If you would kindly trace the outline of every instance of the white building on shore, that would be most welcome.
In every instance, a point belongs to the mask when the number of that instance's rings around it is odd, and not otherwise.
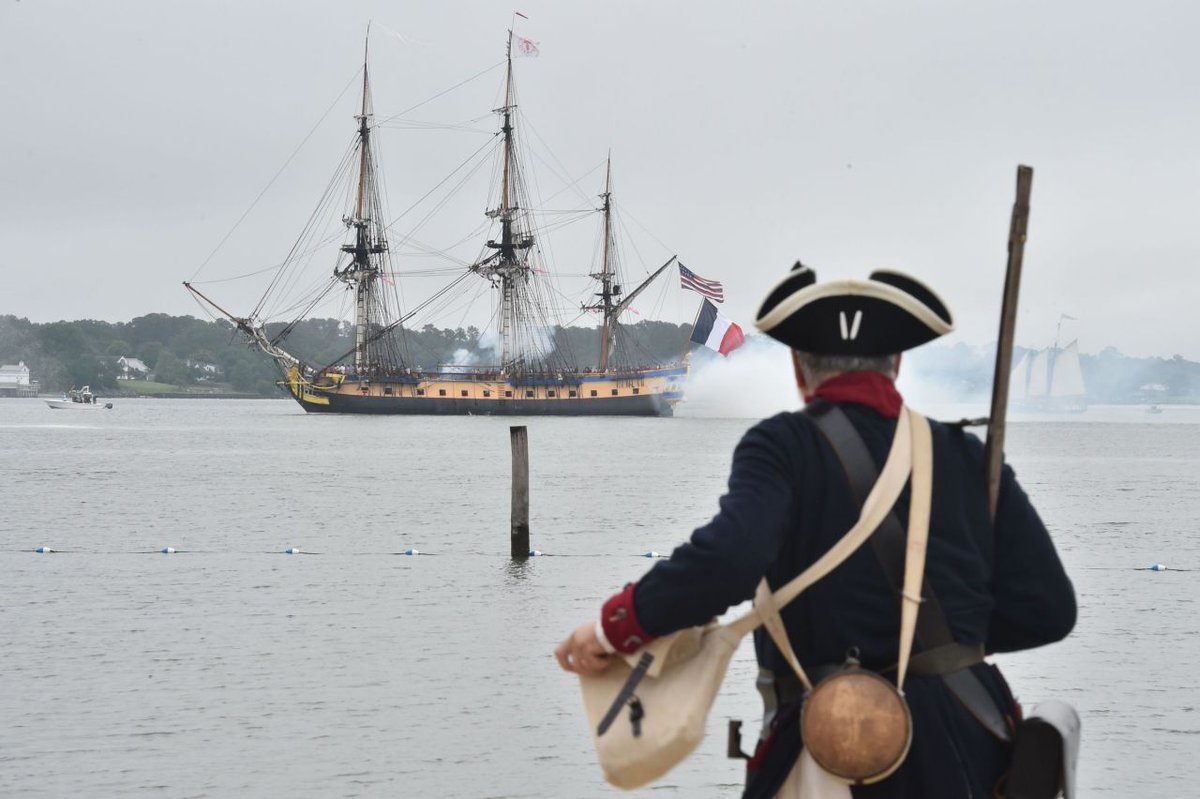
[[[39,382],[31,379],[30,371],[24,362],[20,361],[15,365],[0,365],[0,396],[36,396]]]
[[[135,357],[121,356],[117,361],[119,372],[117,379],[121,380],[148,379],[150,370],[148,366],[141,360]]]

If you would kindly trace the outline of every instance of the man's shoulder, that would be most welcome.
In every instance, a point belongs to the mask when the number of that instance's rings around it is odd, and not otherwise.
[[[957,422],[943,422],[930,418],[929,423],[935,443],[940,441],[947,445],[958,449],[974,460],[982,460],[984,448],[984,443],[974,432],[969,431],[967,425]]]
[[[812,440],[817,430],[811,418],[802,410],[781,412],[761,420],[748,429],[741,441],[741,446],[765,446],[793,452]]]
[[[813,422],[810,416],[802,410],[781,412],[760,421],[750,428],[747,434],[754,433],[770,436],[776,436],[802,434],[807,431],[813,429]]]

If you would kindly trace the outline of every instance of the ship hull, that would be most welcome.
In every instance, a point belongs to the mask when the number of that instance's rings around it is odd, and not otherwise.
[[[371,379],[340,375],[324,375],[309,382],[292,369],[282,384],[307,413],[410,415],[599,416],[667,417],[673,415],[673,406],[683,398],[682,385],[687,373],[686,367],[617,374],[581,374],[545,380],[516,381],[469,375],[422,375]]]
[[[573,401],[545,400],[503,400],[492,402],[468,399],[440,398],[413,399],[409,398],[333,396],[328,404],[300,403],[306,411],[314,413],[334,413],[424,415],[589,416],[625,416],[664,417],[673,415],[672,406],[659,398],[651,396],[608,399],[584,399]]]

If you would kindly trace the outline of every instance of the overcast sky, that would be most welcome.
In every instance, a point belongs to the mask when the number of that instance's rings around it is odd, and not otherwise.
[[[1090,353],[1112,344],[1127,354],[1200,357],[1196,265],[1200,259],[1200,50],[1194,42],[1200,12],[1185,2],[786,2],[521,2],[518,33],[538,42],[540,57],[517,62],[521,110],[550,155],[529,162],[543,199],[562,191],[561,175],[579,178],[587,196],[600,191],[599,165],[611,147],[620,205],[654,237],[624,256],[633,278],[675,252],[696,273],[725,282],[728,314],[749,329],[764,291],[799,257],[824,278],[863,276],[880,266],[908,271],[934,285],[958,317],[955,339],[978,344],[994,339],[1017,163],[1036,168],[1017,343],[1046,346],[1062,313],[1079,318],[1062,329]],[[354,92],[342,93],[359,68],[367,20],[378,24],[370,39],[376,118],[411,106],[499,62],[513,4],[492,2],[338,2],[0,0],[0,311],[39,321],[88,318],[122,321],[150,312],[201,313],[183,288],[326,111],[328,118],[198,278],[207,281],[251,271],[282,258],[302,227],[353,132]],[[402,211],[487,138],[485,133],[442,134],[381,129],[390,208]],[[502,75],[494,69],[447,101],[424,107],[410,118],[491,126]],[[466,206],[475,217],[423,232],[427,240],[473,229],[487,197],[476,196]],[[554,264],[584,273],[591,246],[577,256],[555,244]],[[213,291],[242,312],[258,295],[247,287]],[[675,292],[662,308],[683,322],[697,298]]]

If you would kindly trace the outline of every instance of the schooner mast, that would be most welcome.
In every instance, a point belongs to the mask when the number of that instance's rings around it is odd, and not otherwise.
[[[375,338],[369,333],[380,327],[382,320],[378,318],[379,302],[375,295],[378,282],[383,274],[381,260],[388,247],[381,223],[377,217],[378,201],[378,188],[375,177],[376,164],[371,144],[370,127],[371,111],[366,47],[364,47],[363,82],[361,112],[354,117],[358,122],[359,171],[353,216],[343,217],[343,222],[354,234],[353,242],[342,245],[341,250],[351,255],[351,262],[344,267],[334,269],[334,276],[346,283],[354,293],[354,323],[355,335],[354,366],[356,371],[360,372],[380,363],[372,345]]]
[[[500,241],[488,240],[487,247],[497,251],[471,268],[496,283],[500,289],[499,332],[501,343],[501,372],[507,372],[519,357],[515,343],[515,337],[520,323],[519,314],[521,290],[528,281],[531,270],[527,262],[527,252],[534,242],[533,236],[524,229],[522,211],[515,186],[519,178],[519,166],[514,145],[514,121],[512,51],[513,32],[509,29],[506,56],[507,65],[504,106],[495,110],[502,118],[503,153],[502,180],[498,207],[487,212],[488,216],[499,219],[501,227]]]

